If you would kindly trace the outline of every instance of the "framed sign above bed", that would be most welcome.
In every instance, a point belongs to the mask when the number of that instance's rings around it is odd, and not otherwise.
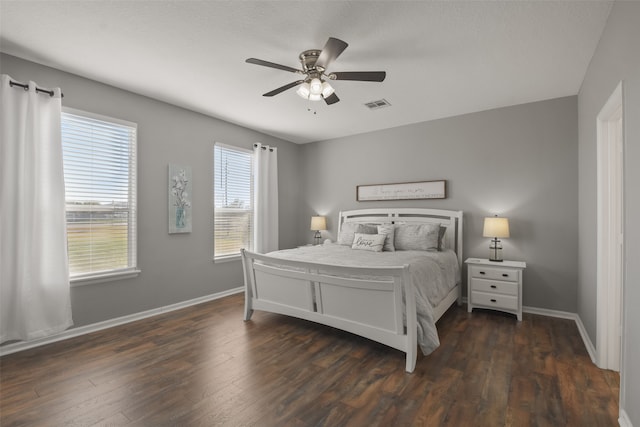
[[[405,200],[440,199],[446,198],[446,180],[439,180],[435,181],[409,182],[405,183],[385,184],[362,185],[356,186],[356,201],[363,201]]]

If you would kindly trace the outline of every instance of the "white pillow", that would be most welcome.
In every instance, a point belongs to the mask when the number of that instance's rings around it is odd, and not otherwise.
[[[380,234],[385,235],[385,239],[383,249],[383,251],[395,251],[394,241],[395,229],[394,225],[390,224],[386,224],[382,225],[377,225],[377,233]]]
[[[405,225],[397,225],[395,231],[395,238],[394,245],[396,250],[410,250],[437,251],[440,226],[439,224],[409,224]]]
[[[380,252],[382,251],[386,235],[382,234],[374,234],[354,233],[354,240],[352,245],[352,249],[365,250],[375,252]]]

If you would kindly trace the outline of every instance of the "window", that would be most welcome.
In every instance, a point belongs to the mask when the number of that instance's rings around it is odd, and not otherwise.
[[[253,155],[251,151],[216,143],[214,149],[214,260],[238,256],[242,248],[251,249],[253,237],[253,186],[252,165]]]
[[[136,246],[136,172],[137,124],[65,108],[62,115],[62,137],[65,183],[69,265],[71,282],[92,282],[137,275]]]

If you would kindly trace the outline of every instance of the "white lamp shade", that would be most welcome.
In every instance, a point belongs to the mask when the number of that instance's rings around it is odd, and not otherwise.
[[[317,231],[322,230],[326,230],[326,217],[322,216],[312,216],[311,220],[310,229],[310,230]]]
[[[335,91],[333,87],[327,82],[323,82],[322,85],[322,95],[325,99],[326,98],[332,95]]]
[[[506,238],[510,237],[509,227],[509,223],[507,218],[494,217],[488,217],[484,219],[483,237],[502,238]]]
[[[305,99],[312,101],[319,101],[330,96],[335,90],[326,82],[322,82],[319,78],[314,78],[309,81],[300,84],[296,92],[299,96]]]
[[[320,95],[322,92],[323,88],[321,80],[317,78],[313,78],[310,82],[309,85],[309,89],[311,94],[314,95]]]
[[[305,99],[308,99],[310,92],[309,83],[302,83],[299,87],[296,92],[299,96]]]

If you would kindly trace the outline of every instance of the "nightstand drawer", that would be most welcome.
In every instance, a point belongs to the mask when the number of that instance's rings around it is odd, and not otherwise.
[[[515,270],[506,270],[502,268],[496,268],[480,266],[470,266],[471,277],[476,278],[492,279],[508,281],[517,282],[519,281],[519,271]]]
[[[489,308],[512,310],[518,310],[518,297],[514,296],[497,294],[493,294],[476,291],[472,291],[472,304],[477,305],[485,306]]]
[[[472,291],[478,291],[490,293],[497,293],[518,296],[518,282],[508,282],[496,280],[488,280],[484,279],[472,278],[471,283]]]

